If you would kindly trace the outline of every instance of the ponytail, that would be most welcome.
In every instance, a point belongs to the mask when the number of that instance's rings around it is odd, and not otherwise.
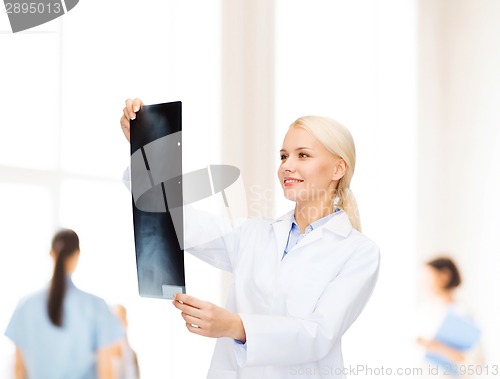
[[[65,229],[60,231],[53,237],[52,244],[52,251],[55,256],[55,261],[54,270],[49,291],[48,304],[48,314],[52,324],[58,327],[62,327],[63,302],[66,290],[66,272],[65,268],[67,258],[74,254],[79,248],[79,239],[77,234],[73,230]]]
[[[341,208],[348,216],[350,221],[353,228],[361,232],[361,224],[360,219],[359,212],[356,200],[354,195],[350,188],[342,188],[342,179],[341,179],[336,193],[338,198],[337,207]]]

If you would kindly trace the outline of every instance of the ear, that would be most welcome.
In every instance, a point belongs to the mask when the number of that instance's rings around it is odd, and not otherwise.
[[[339,180],[344,176],[346,172],[348,167],[345,161],[341,158],[339,158],[336,163],[334,173],[333,172],[332,180]]]

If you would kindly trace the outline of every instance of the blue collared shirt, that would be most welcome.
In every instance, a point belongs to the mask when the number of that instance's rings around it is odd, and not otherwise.
[[[124,331],[118,320],[112,313],[107,304],[100,298],[79,290],[68,276],[63,313],[63,326],[59,328],[53,325],[48,317],[47,306],[48,289],[41,290],[23,299],[16,308],[5,333],[23,353],[24,362],[30,379],[93,379],[97,378],[96,365],[96,351],[100,348],[120,341],[124,336]]]
[[[284,257],[298,242],[304,238],[307,234],[323,225],[327,222],[336,214],[341,211],[339,208],[336,208],[334,212],[328,215],[313,222],[305,228],[305,233],[303,234],[300,233],[300,229],[296,222],[295,217],[293,217],[292,225],[290,230],[288,239],[283,256]]]

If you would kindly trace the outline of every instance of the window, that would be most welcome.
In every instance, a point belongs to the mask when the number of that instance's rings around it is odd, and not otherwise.
[[[185,378],[185,367],[190,367],[190,377],[204,377],[210,360],[214,341],[189,335],[179,314],[168,301],[140,298],[137,293],[130,194],[120,180],[129,159],[129,147],[119,127],[119,119],[126,97],[139,96],[147,103],[183,100],[184,152],[184,171],[188,172],[220,161],[220,1],[197,1],[188,2],[141,2],[113,1],[78,5],[67,15],[28,31],[12,34],[4,18],[0,22],[2,54],[0,81],[4,90],[0,93],[2,108],[0,163],[0,222],[1,230],[0,249],[5,257],[0,265],[0,286],[4,288],[0,302],[0,328],[3,332],[20,297],[39,288],[50,279],[52,266],[49,256],[50,240],[57,227],[71,227],[80,235],[82,254],[74,279],[79,287],[104,298],[110,303],[123,303],[128,309],[130,340],[139,357],[143,377],[173,376]],[[221,280],[219,272],[187,256],[187,288],[210,301],[219,302]],[[0,377],[11,378],[12,344],[3,334],[0,338]],[[196,366],[190,364],[190,353],[200,357]],[[165,357],[170,357],[177,366],[164,365]]]

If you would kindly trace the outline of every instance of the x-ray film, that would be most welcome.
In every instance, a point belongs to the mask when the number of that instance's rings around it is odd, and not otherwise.
[[[137,114],[136,119],[131,121],[131,180],[134,232],[139,293],[142,297],[171,298],[174,293],[185,293],[185,280],[183,242],[183,205],[181,117],[181,102],[168,103],[143,106]]]

